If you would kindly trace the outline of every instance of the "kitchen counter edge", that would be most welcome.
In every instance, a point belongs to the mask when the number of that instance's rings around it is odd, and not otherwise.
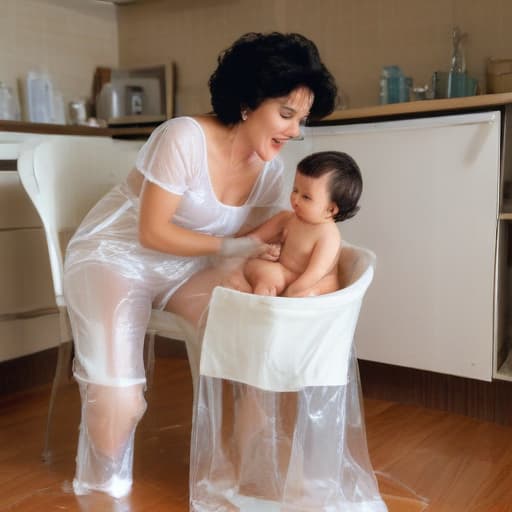
[[[512,103],[512,92],[508,93],[490,94],[455,98],[427,100],[373,106],[334,111],[332,114],[321,120],[321,122],[352,122],[370,119],[387,118],[402,116],[426,115],[451,111],[484,109],[490,107],[498,107]]]
[[[457,98],[426,100],[355,108],[335,111],[330,115],[323,119],[318,123],[347,123],[373,119],[432,114],[452,111],[481,109],[512,104],[512,92],[508,93],[490,94]],[[0,120],[0,132],[19,132],[43,134],[90,136],[130,137],[148,137],[154,129],[156,125],[103,128],[84,126],[48,124]]]
[[[154,129],[156,125],[121,127],[113,127],[105,128],[77,125],[67,125],[43,123],[35,123],[19,121],[0,120],[0,132],[11,132],[56,135],[91,136],[126,137],[135,137],[140,136],[147,137]]]

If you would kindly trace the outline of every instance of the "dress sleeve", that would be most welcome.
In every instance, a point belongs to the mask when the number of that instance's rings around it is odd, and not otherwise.
[[[181,196],[187,189],[191,187],[198,173],[200,162],[200,156],[203,152],[204,143],[200,129],[193,120],[186,118],[175,118],[164,123],[155,129],[148,140],[141,149],[136,160],[136,166],[146,179],[158,185],[167,191]]]

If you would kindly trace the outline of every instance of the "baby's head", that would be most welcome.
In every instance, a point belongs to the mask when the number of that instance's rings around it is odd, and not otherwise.
[[[357,164],[352,157],[345,153],[336,151],[324,151],[310,154],[298,163],[297,172],[305,176],[316,178],[329,174],[329,178],[327,182],[331,201],[336,205],[338,211],[333,214],[333,221],[338,222],[345,220],[354,216],[359,209],[358,202],[362,192],[362,178],[360,170]]]

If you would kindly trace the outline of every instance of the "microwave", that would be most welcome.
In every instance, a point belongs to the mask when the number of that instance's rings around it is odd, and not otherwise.
[[[174,74],[172,65],[132,70],[112,70],[109,82],[103,84],[99,93],[96,98],[96,117],[105,120],[109,126],[149,123],[159,123],[173,116],[174,103],[173,98],[173,82]]]

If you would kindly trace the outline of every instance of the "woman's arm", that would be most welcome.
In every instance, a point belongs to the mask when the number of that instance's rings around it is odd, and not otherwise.
[[[171,222],[181,200],[181,196],[167,191],[152,182],[145,181],[140,198],[139,231],[139,242],[144,247],[154,250],[180,256],[195,256],[216,254],[226,257],[249,257],[257,255],[266,251],[268,247],[256,238],[244,237],[240,238],[220,237],[199,233],[176,225]]]
[[[171,221],[181,201],[181,196],[167,191],[152,182],[145,181],[140,198],[139,237],[140,244],[144,247],[166,253],[182,256],[193,256],[215,254],[221,252],[222,238],[196,232],[174,225]]]

